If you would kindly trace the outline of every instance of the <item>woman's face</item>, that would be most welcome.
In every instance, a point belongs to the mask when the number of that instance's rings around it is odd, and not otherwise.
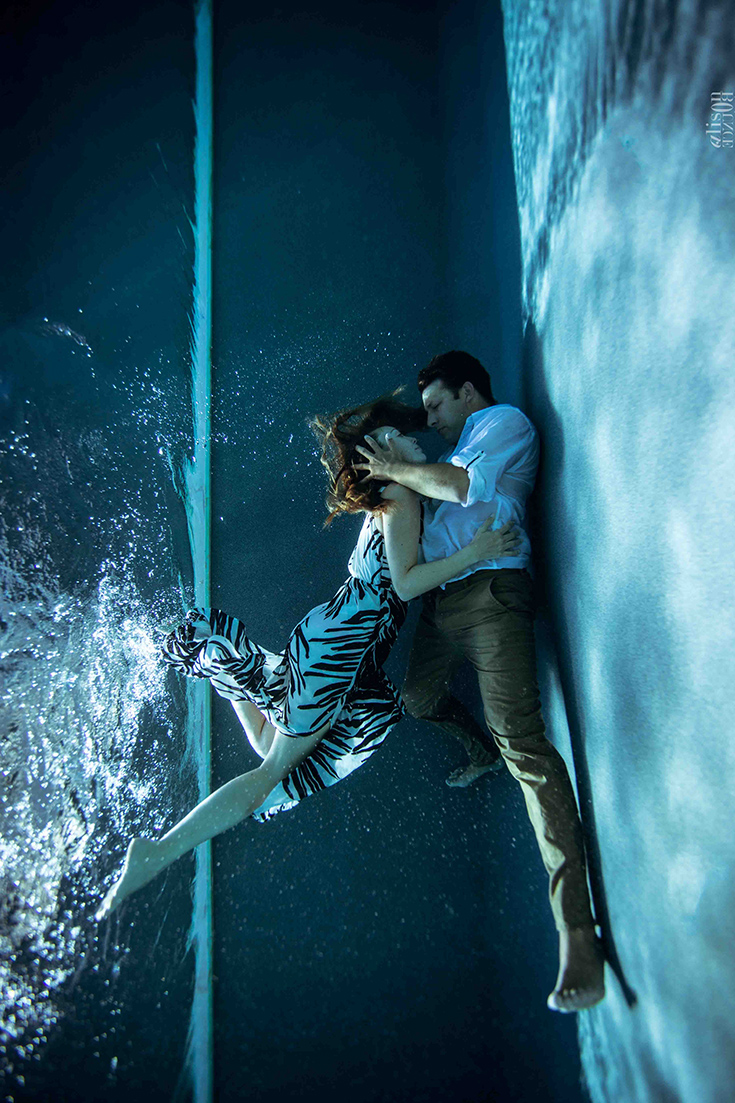
[[[426,455],[419,445],[414,437],[409,437],[401,433],[395,428],[388,426],[382,426],[370,434],[384,447],[389,441],[403,460],[412,463],[426,463]]]

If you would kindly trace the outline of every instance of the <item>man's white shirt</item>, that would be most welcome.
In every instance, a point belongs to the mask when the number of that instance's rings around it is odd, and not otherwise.
[[[438,462],[448,462],[465,470],[469,478],[469,487],[465,504],[434,500],[426,503],[421,549],[427,563],[443,558],[468,545],[483,522],[494,513],[493,530],[512,520],[518,526],[521,542],[518,551],[511,557],[481,561],[456,576],[452,581],[466,577],[478,570],[493,568],[525,568],[529,566],[531,550],[526,528],[526,500],[533,487],[538,465],[539,449],[537,433],[530,421],[519,409],[508,405],[495,405],[469,415],[456,447],[442,456]]]

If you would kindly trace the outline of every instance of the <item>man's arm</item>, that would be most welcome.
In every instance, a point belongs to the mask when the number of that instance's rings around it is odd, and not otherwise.
[[[369,435],[365,439],[371,451],[358,445],[356,450],[365,457],[365,462],[354,466],[365,473],[364,478],[384,480],[404,486],[422,496],[461,504],[465,503],[469,486],[469,477],[464,469],[448,463],[416,464],[406,462],[396,457],[392,449],[383,447]]]

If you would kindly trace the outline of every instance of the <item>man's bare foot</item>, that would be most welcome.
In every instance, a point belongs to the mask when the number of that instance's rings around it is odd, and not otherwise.
[[[604,956],[593,927],[582,927],[559,932],[560,960],[559,973],[554,991],[548,996],[547,1005],[550,1009],[565,1013],[571,1013],[590,1008],[601,1001],[605,994],[604,969]]]
[[[95,917],[99,921],[107,917],[131,894],[152,880],[164,866],[158,845],[155,841],[142,838],[134,838],[129,844],[122,872],[105,897]]]
[[[446,779],[446,784],[451,787],[467,787],[480,777],[489,772],[497,772],[502,769],[504,762],[501,754],[496,758],[489,762],[480,764],[470,762],[467,766],[458,768],[449,775]]]

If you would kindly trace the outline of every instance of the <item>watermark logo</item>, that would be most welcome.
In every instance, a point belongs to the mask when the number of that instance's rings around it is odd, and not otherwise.
[[[710,101],[710,115],[706,132],[712,145],[716,148],[733,148],[733,104],[734,92],[711,92]]]

